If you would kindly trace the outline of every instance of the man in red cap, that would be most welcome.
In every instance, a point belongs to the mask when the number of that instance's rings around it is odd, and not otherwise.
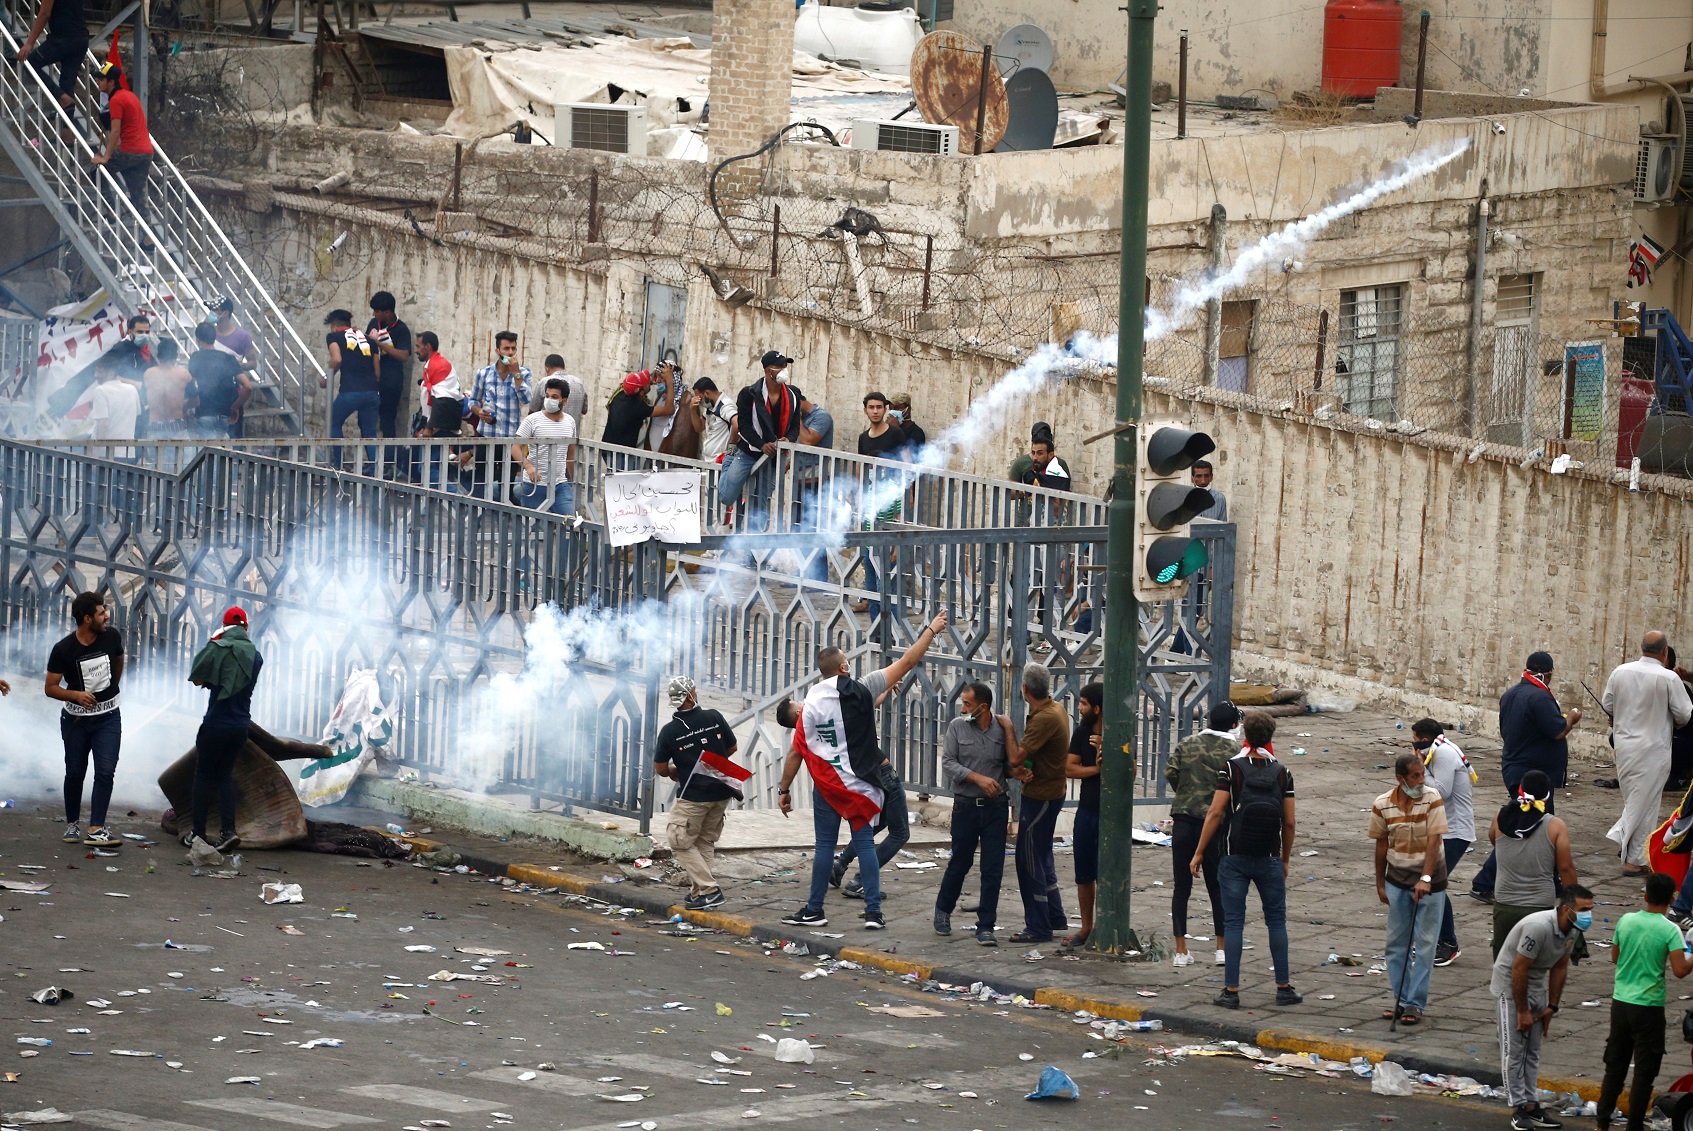
[[[193,786],[192,831],[183,838],[185,846],[207,842],[206,831],[212,791],[219,792],[221,835],[214,847],[220,854],[239,846],[235,820],[236,798],[232,774],[236,759],[246,743],[251,719],[251,697],[264,661],[247,635],[248,618],[242,608],[232,605],[223,616],[223,626],[195,656],[189,680],[210,691],[210,701],[196,740],[196,766]]]
[[[652,417],[668,417],[675,412],[677,383],[673,362],[665,361],[658,366],[656,374],[644,370],[626,375],[619,390],[607,403],[607,420],[602,436],[602,442],[632,448],[641,447],[641,428]],[[655,377],[664,384],[664,395],[657,405],[648,402],[645,396]]]

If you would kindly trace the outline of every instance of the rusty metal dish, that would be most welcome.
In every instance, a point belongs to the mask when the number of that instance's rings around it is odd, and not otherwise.
[[[978,104],[983,88],[982,44],[958,32],[942,30],[925,35],[913,53],[911,68],[912,93],[927,124],[956,126],[960,131],[959,152],[975,152]],[[983,122],[980,152],[989,152],[1003,140],[1010,118],[1005,86],[997,65],[988,66],[986,80],[986,111]]]

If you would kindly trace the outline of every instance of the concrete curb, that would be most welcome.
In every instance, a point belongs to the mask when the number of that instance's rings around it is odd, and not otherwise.
[[[1165,1030],[1208,1041],[1236,1041],[1269,1051],[1314,1054],[1326,1060],[1345,1061],[1362,1056],[1374,1063],[1390,1058],[1413,1074],[1468,1076],[1485,1084],[1499,1085],[1501,1074],[1470,1064],[1404,1050],[1284,1028],[1258,1028],[1250,1024],[1154,1007],[955,968],[936,966],[853,945],[837,945],[828,940],[805,939],[812,954],[833,957],[899,975],[965,986],[984,981],[1000,993],[1017,994],[1041,1005],[1068,1012],[1085,1010],[1104,1018],[1123,1021],[1161,1020]],[[659,892],[601,882],[570,872],[462,853],[464,863],[482,873],[538,887],[550,887],[618,906],[631,907],[668,918],[680,914],[686,922],[758,941],[790,941],[794,936],[781,926],[767,926],[739,916],[707,911],[688,911]],[[1598,1100],[1599,1081],[1541,1076],[1540,1087],[1563,1096],[1575,1092],[1585,1101]],[[421,851],[445,845],[413,837],[409,841]]]

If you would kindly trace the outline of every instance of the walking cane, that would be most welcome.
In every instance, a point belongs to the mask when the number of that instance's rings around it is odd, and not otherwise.
[[[1406,947],[1405,959],[1402,965],[1401,975],[1395,997],[1395,1003],[1393,1015],[1390,1025],[1390,1032],[1396,1032],[1397,1025],[1404,1011],[1403,993],[1408,979],[1408,971],[1412,953],[1415,947],[1417,918],[1420,914],[1421,897],[1414,897],[1414,906],[1410,934]]]

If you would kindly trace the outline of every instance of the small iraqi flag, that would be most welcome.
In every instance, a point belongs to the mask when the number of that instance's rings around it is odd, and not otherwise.
[[[1630,288],[1647,285],[1651,283],[1654,270],[1667,249],[1656,241],[1648,234],[1642,232],[1638,239],[1631,241],[1628,250],[1629,267],[1626,286]]]
[[[716,780],[725,786],[737,800],[744,800],[741,784],[752,776],[753,770],[741,766],[720,755],[709,752],[702,752],[689,776],[698,775]]]

